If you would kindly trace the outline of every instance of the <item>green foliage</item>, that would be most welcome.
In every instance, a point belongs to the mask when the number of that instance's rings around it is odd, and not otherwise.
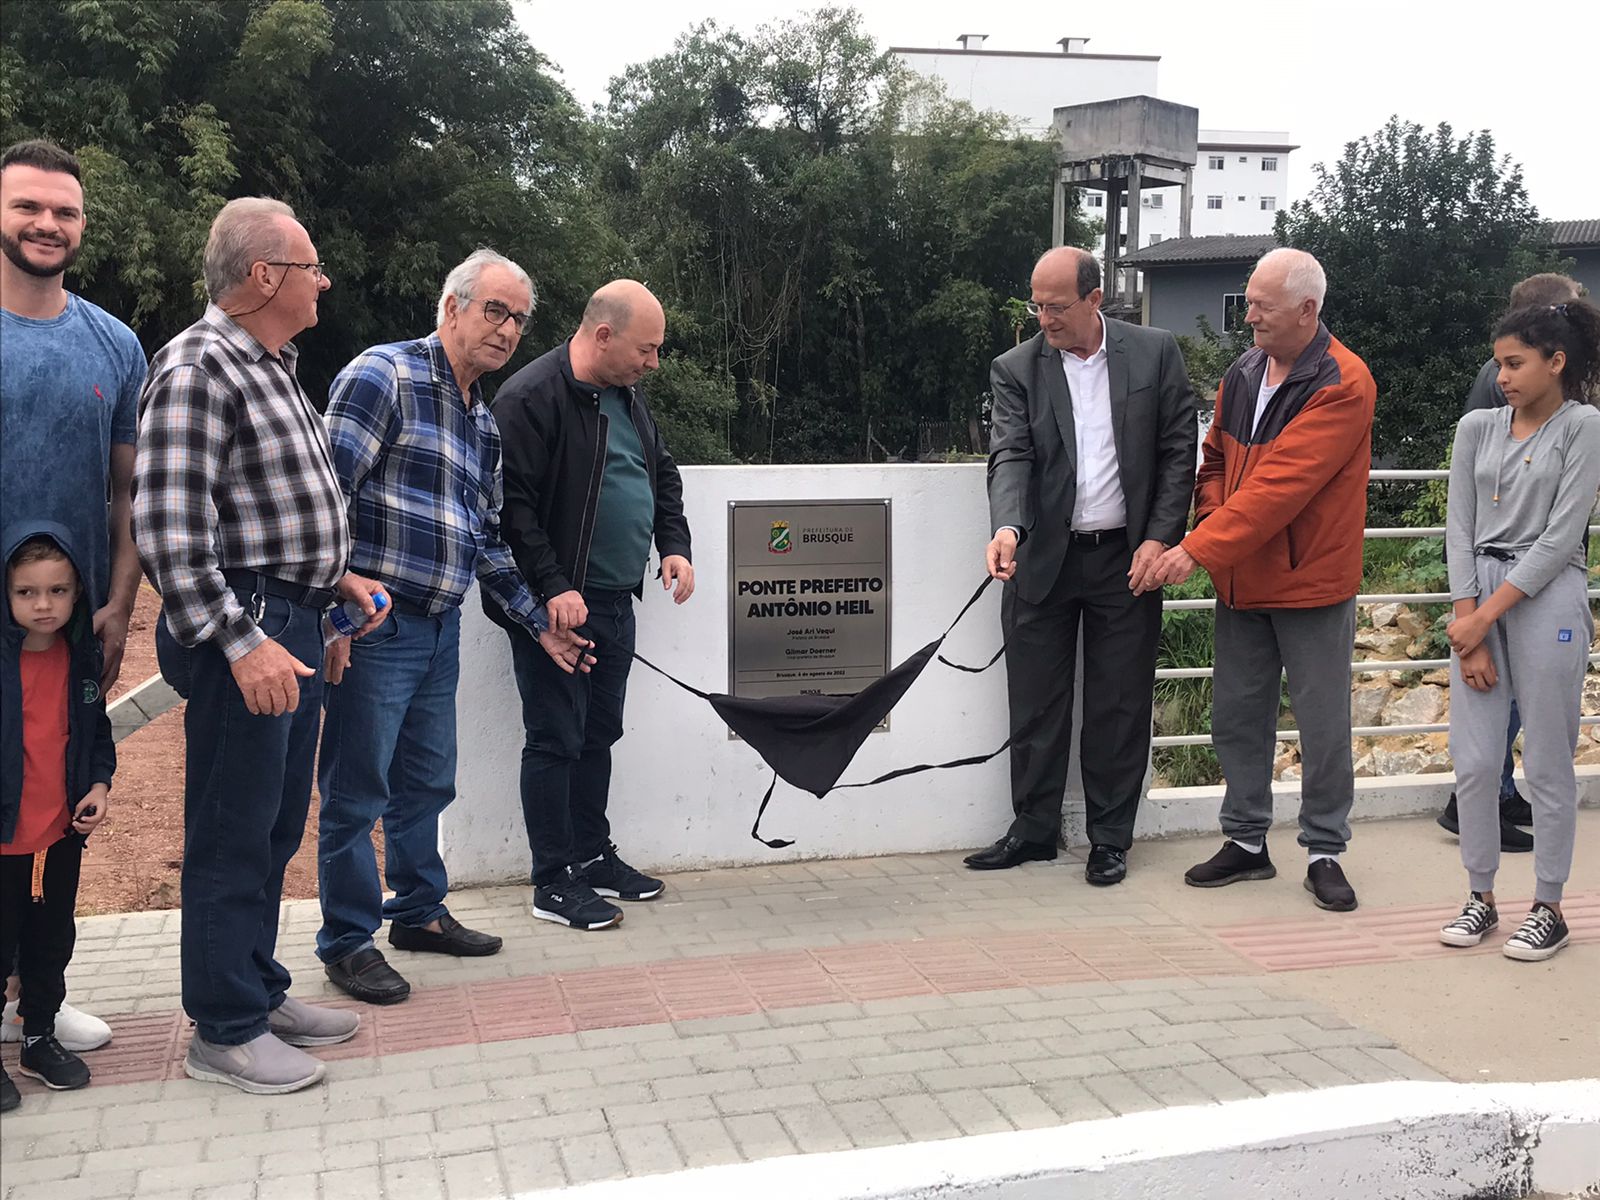
[[[738,405],[731,380],[725,375],[709,371],[698,363],[681,355],[669,354],[661,357],[659,369],[649,377],[650,405],[668,447],[677,462],[699,464],[725,464],[733,461],[728,445],[728,425]]]
[[[1430,131],[1394,116],[1377,132],[1348,143],[1339,161],[1315,166],[1316,182],[1308,196],[1277,216],[1278,240],[1316,253],[1329,275],[1326,320],[1337,336],[1365,360],[1377,381],[1379,399],[1374,434],[1374,456],[1399,467],[1431,467],[1443,456],[1475,372],[1489,354],[1488,332],[1516,280],[1553,264],[1537,247],[1538,217],[1524,187],[1520,167],[1499,153],[1487,130],[1457,138],[1448,123]]]
[[[1210,678],[1158,680],[1155,686],[1155,728],[1159,735],[1193,735],[1211,732],[1213,687]],[[1214,614],[1210,609],[1164,611],[1157,665],[1160,669],[1210,667],[1215,661]],[[1172,786],[1196,786],[1220,782],[1222,775],[1213,747],[1206,745],[1156,748],[1153,755],[1154,769]],[[1165,588],[1166,600],[1213,599],[1215,594],[1208,574],[1200,568],[1183,584]]]
[[[1253,345],[1253,333],[1247,326],[1219,334],[1204,315],[1199,315],[1197,335],[1176,335],[1190,382],[1201,409],[1213,410],[1218,387],[1229,366],[1243,353]]]
[[[1033,260],[1048,245],[1052,151],[1046,142],[1014,136],[1001,119],[956,102],[912,76],[866,37],[854,10],[825,9],[743,35],[703,22],[680,37],[671,53],[631,68],[614,82],[600,125],[599,175],[611,222],[627,242],[627,258],[640,277],[672,299],[671,340],[684,354],[732,379],[738,402],[729,448],[737,458],[773,461],[830,461],[862,457],[873,439],[897,450],[917,421],[963,420],[976,413],[991,358],[1016,340],[1005,298],[1024,292]]]
[[[443,5],[381,0],[40,0],[8,6],[0,35],[0,142],[45,135],[77,151],[85,164],[86,244],[70,285],[131,323],[152,352],[194,319],[204,304],[199,265],[207,228],[224,198],[255,193],[283,198],[301,215],[334,279],[317,328],[301,336],[302,376],[314,397],[361,347],[426,332],[445,272],[481,243],[520,261],[540,287],[542,303],[521,355],[547,348],[574,324],[585,296],[605,277],[616,246],[585,187],[590,158],[580,114],[518,27],[506,0],[461,0]]]

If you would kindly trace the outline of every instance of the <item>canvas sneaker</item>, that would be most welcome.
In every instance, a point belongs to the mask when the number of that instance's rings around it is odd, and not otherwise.
[[[1556,955],[1569,941],[1569,930],[1563,919],[1551,908],[1541,902],[1536,902],[1516,932],[1508,939],[1503,948],[1506,957],[1521,961],[1542,961]]]
[[[112,1033],[110,1026],[104,1021],[63,1002],[57,1013],[55,1023],[55,1037],[64,1049],[77,1053],[95,1050],[111,1041]],[[18,1011],[19,1001],[6,1002],[0,1022],[0,1042],[20,1043],[24,1037],[23,1021]]]
[[[533,917],[584,930],[597,930],[615,926],[623,920],[623,913],[619,908],[600,898],[575,868],[567,867],[563,877],[548,886],[535,886],[531,909]]]
[[[583,880],[599,896],[612,897],[628,901],[647,901],[658,897],[664,890],[664,881],[639,872],[620,858],[614,843],[609,843],[601,855],[580,867]]]
[[[1458,947],[1470,947],[1478,945],[1486,935],[1498,928],[1498,914],[1496,908],[1483,900],[1480,893],[1473,891],[1460,914],[1440,930],[1439,937],[1442,944]]]

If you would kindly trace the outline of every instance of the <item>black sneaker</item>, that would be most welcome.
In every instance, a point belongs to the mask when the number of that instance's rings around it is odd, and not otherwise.
[[[1511,797],[1502,797],[1500,801],[1500,811],[1503,820],[1517,826],[1533,826],[1533,818],[1529,802],[1515,788]]]
[[[1186,884],[1198,887],[1218,887],[1242,881],[1273,879],[1277,871],[1271,862],[1264,842],[1260,853],[1251,853],[1229,839],[1217,854],[1207,861],[1191,867],[1184,875]]]
[[[88,1066],[75,1054],[64,1049],[52,1034],[40,1037],[24,1039],[18,1065],[21,1073],[38,1080],[53,1090],[74,1090],[87,1086],[91,1076]]]
[[[1497,909],[1483,900],[1479,892],[1473,891],[1459,916],[1444,926],[1439,933],[1440,941],[1446,945],[1458,947],[1470,947],[1478,945],[1487,934],[1494,931],[1498,925]]]
[[[21,1094],[16,1085],[4,1068],[0,1066],[0,1113],[12,1111],[21,1104]]]
[[[1500,810],[1500,839],[1502,852],[1513,853],[1532,852],[1534,845],[1533,835],[1517,827],[1519,823],[1508,817],[1508,805],[1514,806],[1519,802],[1525,809],[1528,803],[1517,796],[1514,801],[1502,800]],[[1437,824],[1456,836],[1460,833],[1457,797],[1452,792],[1447,806],[1436,819]]]
[[[535,887],[531,910],[535,918],[563,924],[582,930],[596,930],[615,926],[624,919],[620,909],[599,897],[574,868],[568,866],[564,878],[550,885]]]
[[[599,896],[620,898],[625,901],[646,901],[658,897],[664,890],[664,881],[643,874],[621,860],[613,843],[608,843],[606,848],[599,857],[579,867],[583,881]]]
[[[1541,902],[1536,902],[1517,931],[1508,940],[1502,949],[1506,957],[1521,961],[1543,961],[1553,956],[1565,946],[1569,939],[1569,930],[1563,919],[1552,908]]]
[[[1357,906],[1356,895],[1353,888],[1348,882],[1337,860],[1332,858],[1319,858],[1309,864],[1304,886],[1312,895],[1315,905],[1326,910],[1342,912],[1354,910]]]

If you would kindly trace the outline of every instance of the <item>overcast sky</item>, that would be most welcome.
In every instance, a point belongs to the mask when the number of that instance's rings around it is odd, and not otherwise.
[[[855,5],[881,46],[956,47],[960,33],[989,34],[986,49],[1051,51],[1064,35],[1090,37],[1089,52],[1159,55],[1159,97],[1198,107],[1204,128],[1285,129],[1302,148],[1290,158],[1290,197],[1302,196],[1311,181],[1311,163],[1337,159],[1345,142],[1377,129],[1391,113],[1429,125],[1447,119],[1459,133],[1487,127],[1501,149],[1523,165],[1531,199],[1548,218],[1600,218],[1600,161],[1596,157],[1596,57],[1600,50],[1600,5],[1589,0],[1463,0],[1323,0],[1317,4],[1280,0],[1145,0],[1077,5],[961,3],[952,0],[865,0]],[[802,6],[770,0],[594,0],[515,0],[520,18],[534,45],[560,68],[561,77],[584,107],[603,99],[608,79],[629,65],[668,51],[676,37],[704,17],[743,31],[795,14]]]

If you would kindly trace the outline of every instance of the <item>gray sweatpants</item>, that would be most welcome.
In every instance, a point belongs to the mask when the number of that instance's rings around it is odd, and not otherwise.
[[[1586,595],[1586,572],[1570,565],[1538,593],[1519,602],[1498,620],[1485,639],[1499,678],[1487,693],[1470,688],[1461,680],[1459,657],[1451,655],[1451,703],[1449,745],[1456,771],[1461,855],[1473,891],[1492,891],[1500,857],[1499,784],[1510,705],[1514,696],[1523,720],[1523,765],[1534,822],[1535,899],[1559,904],[1570,870],[1576,829],[1577,791],[1573,759],[1580,727],[1581,695],[1594,624]],[[1476,562],[1481,604],[1499,587],[1514,564],[1480,555]]]
[[[1348,815],[1353,802],[1354,780],[1351,747],[1350,673],[1355,625],[1355,598],[1334,605],[1307,609],[1233,610],[1219,600],[1216,607],[1213,724],[1214,746],[1227,783],[1221,810],[1221,828],[1229,838],[1249,843],[1264,839],[1273,817],[1271,786],[1282,675],[1286,674],[1292,710],[1299,730],[1302,774],[1299,843],[1315,853],[1339,854],[1349,840]]]

